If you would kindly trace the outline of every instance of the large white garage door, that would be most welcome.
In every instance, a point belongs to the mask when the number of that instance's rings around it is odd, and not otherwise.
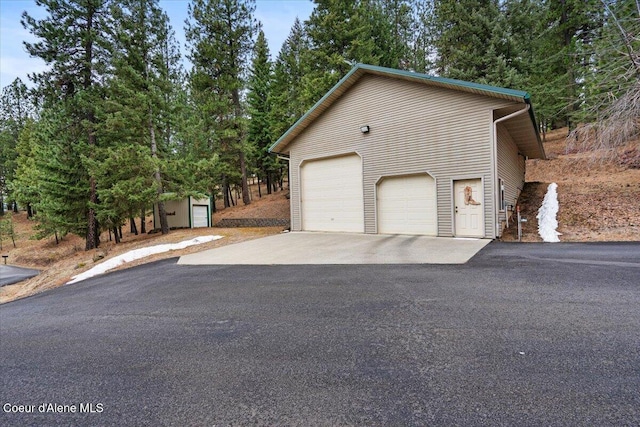
[[[384,178],[377,186],[377,217],[378,233],[385,234],[396,234],[437,235],[436,186],[433,178],[427,174],[419,175],[392,177]]]
[[[301,168],[301,204],[302,230],[313,231],[364,232],[363,188],[361,158],[356,154],[342,157],[311,161],[303,164]]]

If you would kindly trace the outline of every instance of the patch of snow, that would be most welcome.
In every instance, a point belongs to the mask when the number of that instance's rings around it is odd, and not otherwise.
[[[102,274],[123,264],[137,260],[148,256],[173,250],[183,249],[193,245],[206,243],[212,241],[217,240],[223,237],[218,235],[212,235],[208,236],[200,236],[193,239],[183,241],[178,243],[168,244],[162,244],[133,250],[109,259],[102,263],[84,272],[73,277],[67,284],[71,284]]]
[[[560,242],[558,236],[562,234],[557,231],[558,224],[557,219],[557,213],[559,209],[559,204],[557,196],[557,184],[552,182],[549,186],[537,215],[538,223],[538,232],[544,242]]]

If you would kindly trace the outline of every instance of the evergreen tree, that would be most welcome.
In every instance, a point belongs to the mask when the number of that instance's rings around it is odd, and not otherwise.
[[[33,206],[36,205],[40,197],[40,192],[39,185],[40,179],[39,175],[40,171],[36,165],[38,142],[36,132],[38,125],[34,120],[30,119],[25,124],[21,131],[15,148],[16,158],[16,163],[15,176],[9,184],[12,194],[16,201],[22,205],[27,207],[28,216],[33,217]]]
[[[17,153],[16,148],[20,134],[24,128],[28,120],[35,115],[35,109],[26,86],[18,77],[9,85],[2,89],[2,93],[0,96],[0,216],[4,214],[4,205],[5,201],[15,206],[15,197],[10,193],[11,181],[15,178]]]
[[[304,114],[309,107],[302,94],[304,90],[303,85],[303,78],[309,71],[310,43],[304,25],[296,18],[288,37],[283,44],[274,65],[274,74],[271,93],[271,111],[270,118],[272,138],[275,141]]]
[[[557,89],[555,94],[561,101],[563,108],[555,114],[555,127],[566,126],[573,127],[582,97],[582,84],[591,67],[593,44],[596,34],[596,29],[602,25],[602,14],[604,10],[601,0],[561,0],[548,3],[548,14],[547,23],[551,26],[549,43],[545,53],[549,55],[542,65],[544,70],[559,78],[554,83]]]
[[[310,47],[305,61],[308,66],[307,72],[302,76],[302,98],[307,109],[313,105],[357,63],[363,63],[403,69],[412,68],[412,46],[415,28],[414,23],[414,3],[410,0],[314,0],[316,7],[305,24]]]
[[[512,56],[518,52],[510,52],[508,44],[508,26],[497,0],[440,0],[435,2],[433,21],[433,30],[436,35],[435,44],[437,51],[436,67],[439,75],[451,78],[505,87],[519,87],[519,71],[513,66]]]
[[[407,68],[414,71],[424,73],[430,73],[433,69],[434,46],[432,30],[433,0],[427,1],[416,1],[413,5],[412,9],[413,13],[412,24],[413,37],[410,44],[410,61]]]
[[[250,54],[252,50],[255,25],[252,15],[255,9],[254,0],[194,0],[189,7],[189,17],[186,28],[186,37],[190,47],[190,59],[193,64],[193,69],[190,76],[190,91],[201,112],[199,125],[202,139],[207,142],[207,147],[220,154],[222,176],[221,181],[226,208],[230,205],[230,182],[239,163],[243,203],[250,204],[250,196],[247,180],[246,149],[246,127],[242,93],[244,89]]]
[[[306,23],[306,30],[310,43],[309,55],[308,59],[310,66],[306,73],[302,76],[304,90],[302,96],[305,104],[308,108],[316,102],[333,86],[357,63],[365,63],[373,65],[381,65],[380,60],[384,51],[382,46],[376,46],[372,33],[383,33],[372,26],[381,21],[375,19],[381,17],[379,6],[376,2],[367,0],[314,0],[316,7]],[[369,20],[370,15],[375,18]]]
[[[87,175],[84,162],[78,161],[83,155],[89,158],[95,155],[98,144],[96,137],[96,107],[102,99],[102,81],[109,66],[110,29],[109,24],[109,0],[37,0],[36,4],[46,9],[47,17],[39,21],[24,12],[22,23],[39,41],[32,43],[24,43],[31,56],[42,58],[49,66],[49,70],[32,76],[45,100],[45,108],[58,108],[68,115],[67,128],[57,128],[55,143],[65,141],[67,148],[56,145],[60,150],[52,153],[51,162],[46,169],[60,168],[59,173],[67,177],[75,176],[82,177]],[[57,193],[45,195],[50,204],[65,203],[76,208],[65,220],[68,230],[86,234],[86,250],[99,246],[99,230],[95,209],[98,204],[97,183],[94,176],[88,176],[88,180],[79,180],[75,183],[85,182],[87,191],[72,191],[73,195],[82,198],[71,200],[66,195]],[[50,199],[54,196],[63,198],[59,201]],[[85,222],[83,227],[76,221]]]
[[[113,6],[112,11],[116,28],[113,54],[114,76],[109,85],[109,98],[102,112],[104,124],[101,129],[101,136],[112,142],[102,155],[107,159],[101,165],[94,167],[94,171],[106,179],[116,192],[123,186],[119,180],[129,181],[135,180],[138,191],[130,196],[128,205],[124,198],[106,194],[100,198],[105,212],[109,212],[110,227],[118,227],[125,217],[133,217],[136,212],[140,212],[153,203],[157,202],[162,234],[167,234],[169,230],[164,202],[161,198],[164,188],[159,155],[168,137],[161,138],[162,133],[169,133],[168,124],[171,120],[171,99],[175,85],[171,77],[176,71],[178,57],[170,52],[176,50],[167,15],[160,8],[157,0],[124,0]],[[115,178],[109,172],[115,145],[128,154],[121,160],[133,160],[128,164],[123,164]],[[146,170],[142,165],[156,164],[152,181],[139,176],[140,171]],[[144,182],[148,183],[153,192],[146,191],[139,186]],[[102,193],[112,190],[105,183],[101,182]],[[119,207],[108,206],[107,201],[120,203]],[[149,160],[141,157],[145,152],[149,153]],[[125,216],[120,218],[113,217],[115,212]],[[147,195],[146,200],[139,197],[143,194]]]
[[[417,2],[413,0],[379,0],[381,6],[371,8],[370,17],[373,21],[370,25],[375,29],[372,33],[376,46],[383,47],[379,65],[400,69],[413,69],[414,60],[413,53],[413,46],[416,42],[417,33],[415,23],[416,7],[427,5],[427,2]]]
[[[86,211],[91,189],[87,163],[88,142],[84,138],[84,129],[75,125],[73,116],[65,108],[67,104],[60,102],[43,110],[40,120],[32,126],[27,126],[21,137],[18,167],[22,172],[14,183],[17,194],[25,200],[33,202],[36,213],[38,238],[44,238],[53,235],[65,235],[69,233],[83,235],[87,232]]]
[[[250,120],[248,132],[248,143],[255,150],[256,164],[259,176],[266,178],[267,194],[271,194],[273,175],[278,169],[277,159],[270,155],[268,150],[273,141],[271,130],[271,103],[273,98],[271,94],[273,79],[273,68],[270,58],[267,41],[262,30],[260,30],[257,38],[249,83],[248,101]]]

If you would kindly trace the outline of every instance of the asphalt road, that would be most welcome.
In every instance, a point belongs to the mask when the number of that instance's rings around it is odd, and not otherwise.
[[[0,264],[0,287],[18,282],[27,279],[36,275],[41,272],[38,270]]]
[[[466,265],[180,266],[169,260],[114,273],[0,306],[1,425],[206,426],[218,425],[551,426],[640,426],[640,244],[541,245],[491,243]],[[59,404],[64,413],[40,412],[42,404]],[[33,405],[34,414],[5,412],[20,409],[17,405]]]

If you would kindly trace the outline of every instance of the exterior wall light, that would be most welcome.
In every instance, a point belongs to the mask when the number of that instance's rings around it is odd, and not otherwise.
[[[371,128],[367,125],[365,125],[360,127],[360,131],[364,134],[369,133],[370,129]]]

